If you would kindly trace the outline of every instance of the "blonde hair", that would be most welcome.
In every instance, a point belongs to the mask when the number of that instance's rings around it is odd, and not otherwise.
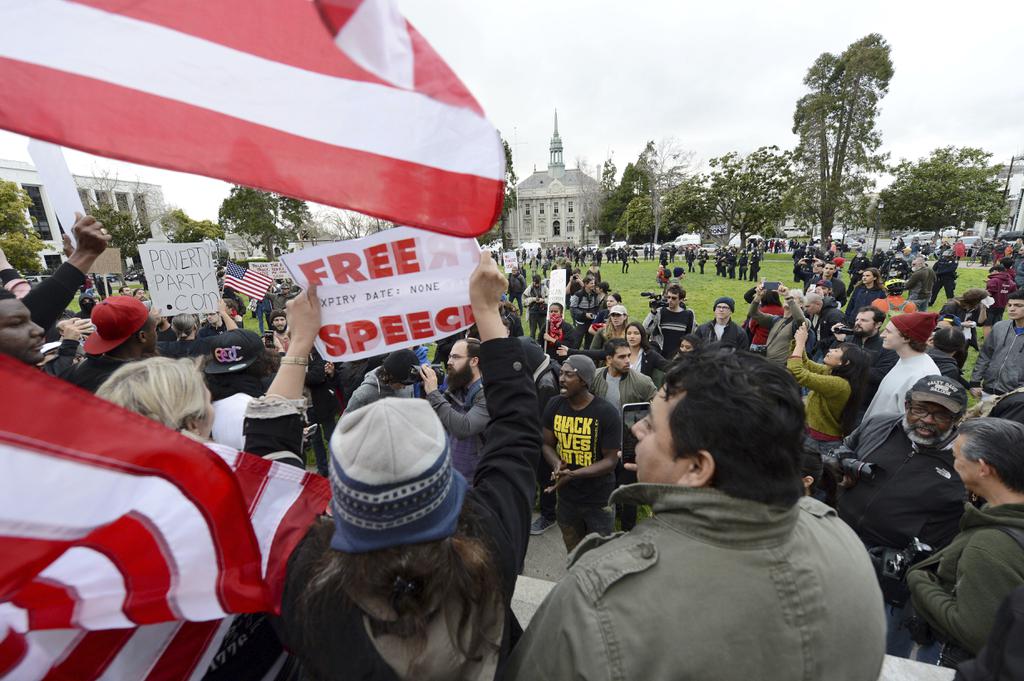
[[[97,390],[96,395],[101,398],[158,422],[171,429],[178,431],[187,429],[189,421],[202,419],[206,414],[205,383],[194,360],[154,357],[128,363],[114,372]]]

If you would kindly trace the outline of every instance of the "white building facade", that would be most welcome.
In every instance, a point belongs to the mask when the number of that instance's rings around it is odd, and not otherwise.
[[[584,245],[597,243],[596,216],[593,207],[598,204],[599,182],[579,168],[566,170],[563,158],[563,147],[559,132],[556,111],[549,153],[549,163],[546,171],[536,171],[517,185],[517,208],[510,211],[508,231],[515,246],[529,242],[536,242],[546,246]]]
[[[116,207],[119,211],[129,213],[143,225],[148,226],[154,239],[167,240],[159,219],[166,213],[162,189],[159,185],[133,181],[124,181],[114,178],[101,178],[75,175],[74,179],[84,206],[101,205]],[[59,266],[63,260],[63,242],[56,214],[40,178],[33,165],[24,162],[0,159],[0,179],[18,184],[25,190],[32,202],[29,212],[36,233],[47,247],[39,254],[46,269],[51,270]]]

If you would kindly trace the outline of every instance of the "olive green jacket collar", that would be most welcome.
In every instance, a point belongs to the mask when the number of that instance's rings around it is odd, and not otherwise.
[[[793,532],[800,510],[797,504],[786,508],[733,497],[712,488],[693,488],[667,484],[637,483],[620,487],[611,495],[610,504],[645,504],[651,506],[658,524],[668,529],[707,543],[731,547],[764,548],[781,544]]]

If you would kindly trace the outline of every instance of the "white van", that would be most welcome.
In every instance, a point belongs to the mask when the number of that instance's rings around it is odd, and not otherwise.
[[[740,246],[740,234],[735,234],[730,240],[728,245],[731,247],[736,247]],[[758,235],[751,234],[747,236],[747,242],[749,243],[752,241],[763,241],[765,237]]]
[[[695,233],[688,233],[677,236],[673,242],[678,247],[695,246],[699,246],[701,243],[700,235]]]

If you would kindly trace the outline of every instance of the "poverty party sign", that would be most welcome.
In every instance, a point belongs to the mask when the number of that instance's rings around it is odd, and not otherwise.
[[[321,308],[321,326],[316,345],[323,357],[330,361],[351,361],[437,340],[469,327],[474,321],[469,303],[468,280],[479,261],[480,251],[476,240],[453,237],[408,227],[398,227],[363,238],[326,244],[280,256],[292,279],[303,289],[316,284]]]
[[[183,313],[201,314],[217,311],[221,300],[216,277],[215,264],[209,243],[172,243],[151,241],[138,246],[140,259],[149,285],[149,291],[155,308],[162,316],[172,316]]]

